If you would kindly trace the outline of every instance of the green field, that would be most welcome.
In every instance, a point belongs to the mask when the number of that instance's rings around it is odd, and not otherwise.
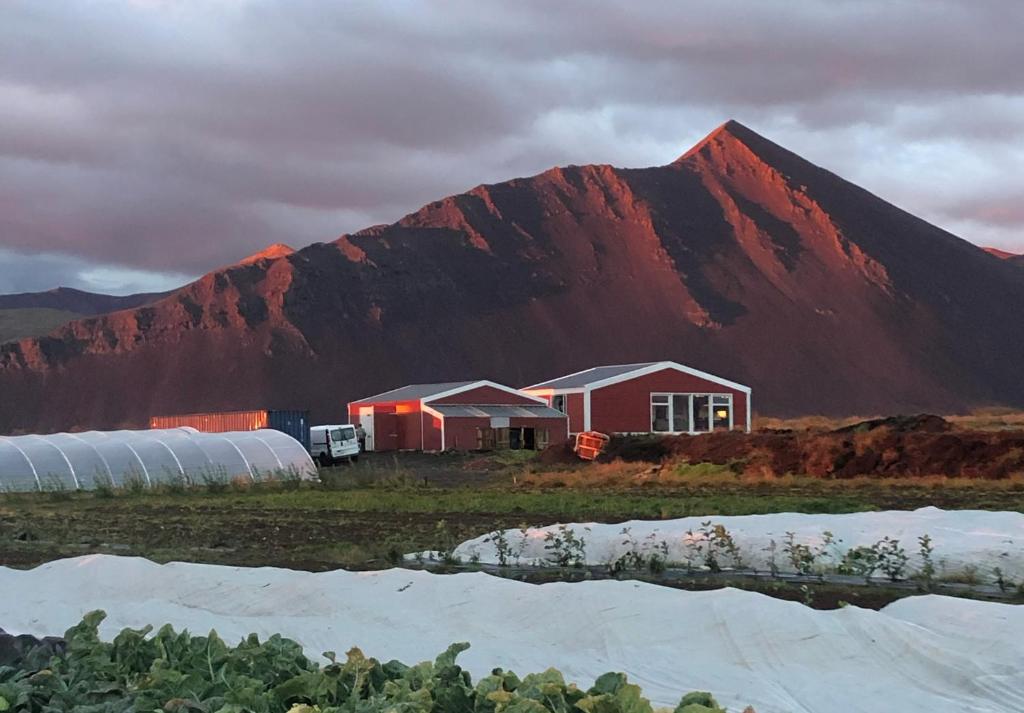
[[[365,458],[357,466],[324,471],[324,485],[284,480],[250,486],[222,484],[212,487],[187,487],[179,483],[153,491],[56,492],[9,494],[0,497],[0,564],[27,568],[55,558],[98,552],[144,556],[158,561],[183,560],[254,566],[271,565],[311,570],[388,567],[403,553],[438,548],[497,529],[578,521],[617,522],[632,519],[662,519],[696,515],[737,515],[779,512],[836,513],[883,509],[909,509],[928,506],[1024,511],[1024,480],[939,481],[928,479],[834,481],[791,477],[751,481],[721,469],[696,468],[672,471],[670,479],[638,480],[635,466],[625,466],[617,483],[604,466],[596,479],[588,480],[591,471],[572,467],[546,468],[535,463],[491,457],[411,455],[403,459]]]

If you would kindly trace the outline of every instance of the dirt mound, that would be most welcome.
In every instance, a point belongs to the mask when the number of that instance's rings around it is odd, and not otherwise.
[[[563,442],[551,445],[541,451],[538,457],[539,461],[546,465],[558,465],[570,463],[576,463],[580,460],[573,450],[571,443],[568,440]]]
[[[952,430],[952,425],[940,416],[929,414],[919,414],[910,416],[895,416],[868,420],[849,425],[835,430],[836,433],[865,432],[884,427],[899,432],[922,432],[937,433]]]
[[[692,463],[737,464],[744,472],[768,475],[798,474],[832,478],[940,475],[977,478],[1001,478],[1016,473],[1024,473],[1024,431],[957,431],[945,420],[931,414],[873,420],[831,431],[760,431],[749,434],[730,432],[642,440],[631,438],[613,440],[605,457],[633,461],[659,462],[668,459]]]

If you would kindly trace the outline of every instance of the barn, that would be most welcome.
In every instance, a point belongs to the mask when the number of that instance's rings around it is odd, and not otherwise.
[[[593,431],[608,433],[638,433],[693,434],[735,429],[751,431],[751,388],[735,382],[670,361],[634,364],[600,366],[546,381],[523,389],[525,393],[544,399],[547,404],[568,415],[570,433]]]
[[[491,381],[473,381],[409,385],[349,403],[349,423],[362,425],[366,435],[365,451],[421,450],[430,451],[456,450],[527,449],[540,450],[549,444],[564,441],[568,436],[568,420],[565,414],[549,406],[546,400]]]

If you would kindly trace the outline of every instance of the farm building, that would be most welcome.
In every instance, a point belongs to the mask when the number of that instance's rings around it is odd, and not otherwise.
[[[365,451],[415,450],[534,449],[540,450],[551,443],[564,441],[568,436],[568,420],[564,413],[550,407],[545,400],[493,382],[475,381],[410,385],[349,403],[349,423],[362,425],[366,436]]]
[[[751,388],[671,361],[656,362],[596,367],[524,388],[523,392],[545,400],[547,404],[568,415],[570,433],[597,431],[605,433],[637,433],[696,434],[719,430],[741,429],[749,432],[751,425]]]

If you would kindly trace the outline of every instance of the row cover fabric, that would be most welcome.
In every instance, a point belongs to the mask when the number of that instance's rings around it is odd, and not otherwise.
[[[98,482],[121,486],[133,479],[149,485],[182,478],[197,481],[207,478],[258,480],[263,476],[279,472],[295,472],[304,477],[313,477],[316,469],[306,449],[294,438],[275,430],[260,430],[240,432],[206,433],[187,427],[169,429],[102,431],[0,437],[0,488],[6,491],[20,491],[58,489],[93,489]]]
[[[555,667],[585,688],[605,671],[623,671],[656,706],[675,706],[685,691],[709,690],[727,710],[737,713],[750,704],[757,713],[1021,713],[1024,705],[1024,606],[928,595],[905,598],[878,611],[851,606],[827,612],[737,589],[690,592],[643,582],[611,580],[533,584],[477,573],[439,575],[413,570],[306,572],[268,567],[252,568],[185,563],[157,564],[138,558],[93,555],[48,563],[28,571],[0,567],[0,621],[11,634],[58,635],[95,608],[109,613],[99,632],[108,641],[122,628],[169,624],[195,632],[215,631],[233,645],[254,631],[264,640],[274,633],[298,640],[310,657],[326,664],[320,653],[359,647],[367,656],[410,663],[432,659],[454,641],[472,645],[458,660],[477,679],[498,666],[522,675]]]

